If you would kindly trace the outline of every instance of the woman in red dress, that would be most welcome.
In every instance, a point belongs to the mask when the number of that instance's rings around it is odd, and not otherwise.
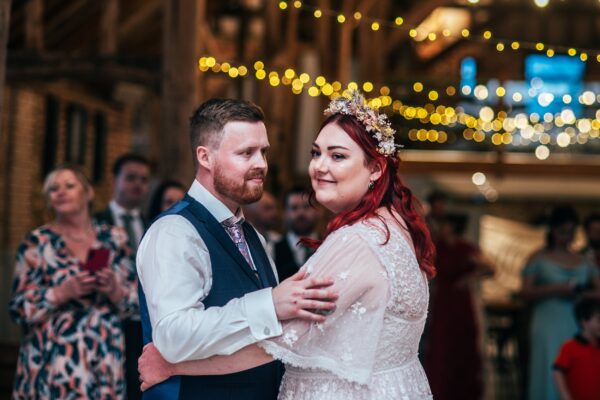
[[[466,215],[448,215],[441,224],[436,244],[437,254],[436,262],[437,274],[431,300],[428,343],[426,347],[425,368],[435,400],[462,400],[481,399],[483,394],[482,360],[479,348],[480,330],[471,287],[473,282],[492,271],[488,263],[483,258],[479,248],[460,237],[466,225]]]

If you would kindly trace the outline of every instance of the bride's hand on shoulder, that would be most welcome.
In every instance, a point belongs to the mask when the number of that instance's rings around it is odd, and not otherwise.
[[[138,360],[138,371],[140,375],[141,386],[141,390],[144,391],[155,385],[164,381],[173,375],[174,365],[165,360],[160,353],[152,343],[150,343],[144,346],[142,354]]]

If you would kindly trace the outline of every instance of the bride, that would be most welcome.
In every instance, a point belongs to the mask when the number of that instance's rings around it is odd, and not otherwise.
[[[279,392],[279,399],[309,400],[396,399],[429,399],[431,395],[427,379],[417,357],[418,344],[424,327],[428,303],[427,278],[434,275],[434,249],[416,200],[398,176],[398,146],[394,140],[395,133],[386,117],[366,105],[363,96],[354,91],[349,98],[340,97],[332,101],[325,113],[328,115],[313,145],[309,172],[316,200],[335,214],[329,225],[323,242],[305,240],[307,245],[319,248],[302,268],[313,276],[331,276],[335,278],[334,289],[340,294],[336,309],[323,324],[297,320],[283,322],[283,335],[247,347],[229,356],[216,356],[203,360],[169,364],[151,344],[147,345],[139,362],[142,391],[174,375],[214,375],[229,374],[252,368],[279,359],[285,364],[286,370]]]

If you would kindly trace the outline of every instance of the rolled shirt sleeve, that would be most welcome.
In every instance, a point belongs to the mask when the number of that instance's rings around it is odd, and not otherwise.
[[[209,294],[212,284],[211,260],[206,245],[192,224],[186,218],[176,215],[164,216],[154,223],[144,237],[138,249],[137,258],[137,267],[139,278],[145,293],[152,330],[153,343],[169,363],[208,358],[215,355],[228,355],[250,344],[280,335],[282,331],[281,325],[278,321],[272,299],[272,288],[267,288],[250,293],[241,298],[233,299],[223,306],[205,308],[203,301]]]

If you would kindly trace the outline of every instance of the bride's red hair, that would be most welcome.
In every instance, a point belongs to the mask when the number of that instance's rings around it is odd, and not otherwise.
[[[380,218],[386,227],[386,243],[390,235],[389,229],[382,217],[377,214],[377,209],[384,206],[391,212],[396,211],[405,222],[414,245],[417,260],[421,268],[431,279],[435,274],[434,260],[435,256],[435,249],[428,229],[422,214],[422,208],[419,201],[403,183],[398,171],[400,160],[396,157],[386,157],[377,151],[377,140],[368,133],[363,125],[351,115],[335,114],[326,119],[321,126],[320,130],[328,124],[335,123],[340,127],[358,144],[365,154],[365,161],[367,165],[378,164],[382,172],[381,177],[376,181],[373,190],[369,190],[354,209],[342,212],[334,216],[327,226],[324,239],[332,232],[346,225],[351,225],[361,220],[373,217]],[[323,242],[303,238],[302,243],[309,247],[316,248]],[[314,197],[314,192],[311,192],[311,201]]]

